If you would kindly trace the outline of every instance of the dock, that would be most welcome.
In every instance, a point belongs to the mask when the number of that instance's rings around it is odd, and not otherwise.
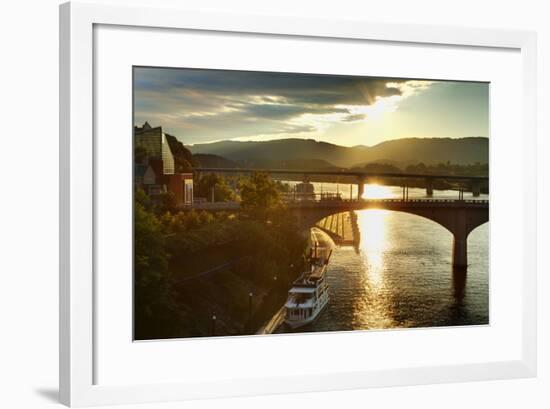
[[[256,333],[257,335],[272,334],[283,324],[285,311],[284,306],[282,306],[274,315],[271,319],[264,324]]]

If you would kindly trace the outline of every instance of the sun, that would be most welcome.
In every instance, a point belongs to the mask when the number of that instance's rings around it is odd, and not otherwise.
[[[365,115],[365,121],[369,121],[380,119],[387,114],[392,113],[396,111],[401,97],[393,95],[395,96],[381,97],[377,97],[373,99],[370,103],[366,105],[356,106],[344,106],[351,114],[356,115]]]

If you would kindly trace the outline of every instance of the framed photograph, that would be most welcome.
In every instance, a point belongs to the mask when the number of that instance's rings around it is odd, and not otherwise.
[[[63,403],[72,406],[159,401],[536,376],[535,34],[530,32],[209,13],[73,3],[60,6],[60,170],[60,395]]]

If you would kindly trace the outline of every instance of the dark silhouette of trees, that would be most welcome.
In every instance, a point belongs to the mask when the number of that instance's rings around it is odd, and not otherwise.
[[[280,197],[280,185],[265,174],[256,174],[239,182],[245,215],[199,211],[159,212],[159,207],[151,204],[149,198],[139,188],[135,194],[135,241],[134,245],[135,283],[135,335],[137,339],[152,339],[188,336],[207,336],[211,334],[210,318],[212,310],[217,312],[217,334],[246,333],[250,330],[248,299],[251,289],[258,295],[254,302],[254,325],[268,318],[278,302],[283,302],[288,287],[302,269],[302,256],[308,241],[293,220],[286,215]],[[203,276],[203,272],[219,267],[225,266],[221,271]],[[214,186],[225,185],[222,179],[207,178],[206,181],[215,181]],[[274,296],[259,297],[268,293]]]
[[[170,275],[168,268],[168,255],[165,248],[165,237],[161,225],[155,215],[147,211],[141,204],[136,203],[134,211],[134,309],[135,318],[134,334],[137,339],[142,339],[147,337],[164,338],[171,336],[175,333],[174,322],[178,322],[178,315],[169,283]]]
[[[242,184],[240,188],[241,198],[241,207],[246,215],[254,219],[262,221],[267,221],[272,214],[283,207],[279,188],[276,182],[274,182],[268,174],[261,172],[254,172],[247,181]]]

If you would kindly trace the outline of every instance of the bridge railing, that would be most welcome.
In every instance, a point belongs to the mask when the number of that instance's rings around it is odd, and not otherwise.
[[[467,199],[445,198],[412,198],[410,197],[406,198],[398,197],[365,199],[349,198],[344,197],[340,194],[336,193],[287,193],[282,196],[284,203],[336,203],[340,202],[347,203],[368,202],[373,203],[377,202],[386,203],[401,203],[405,202],[410,203],[471,203],[473,204],[488,203],[489,201],[485,199]]]
[[[340,207],[344,209],[357,209],[362,207],[362,205],[384,205],[388,206],[395,205],[396,207],[411,206],[433,206],[437,207],[444,206],[454,207],[467,205],[472,206],[488,206],[490,200],[452,199],[443,199],[421,198],[414,199],[392,198],[386,198],[384,199],[363,199],[359,200],[355,199],[323,200],[303,200],[285,200],[285,202],[290,208],[336,207]],[[240,202],[202,202],[196,202],[191,206],[180,207],[183,210],[190,210],[195,209],[200,210],[223,211],[234,211],[240,209]]]

